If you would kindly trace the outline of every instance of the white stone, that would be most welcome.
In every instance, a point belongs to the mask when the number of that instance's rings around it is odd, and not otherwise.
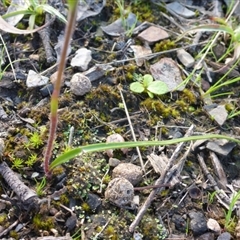
[[[208,229],[209,229],[217,233],[221,233],[221,228],[218,222],[214,219],[210,218],[209,220],[208,218],[207,225]]]
[[[28,88],[31,88],[43,86],[47,84],[49,80],[49,78],[44,76],[42,76],[34,71],[32,70],[30,70],[27,77],[26,84]]]
[[[72,58],[71,62],[71,66],[74,67],[79,67],[82,71],[86,71],[88,67],[89,62],[92,60],[91,51],[85,48],[81,48],[76,51],[76,55]]]

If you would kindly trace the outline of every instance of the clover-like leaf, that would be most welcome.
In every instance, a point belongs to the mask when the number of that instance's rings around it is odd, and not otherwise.
[[[136,93],[142,93],[144,90],[144,88],[142,84],[138,82],[133,82],[135,83],[131,83],[130,86],[130,90]]]
[[[148,74],[147,74],[143,76],[143,85],[146,89],[153,81],[153,79],[152,75]]]
[[[160,95],[163,94],[167,93],[169,91],[168,87],[166,83],[161,81],[155,81],[151,83],[147,88],[148,91],[154,94]]]

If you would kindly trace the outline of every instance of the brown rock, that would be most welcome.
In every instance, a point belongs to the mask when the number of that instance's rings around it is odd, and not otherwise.
[[[142,181],[142,172],[140,167],[135,165],[131,163],[120,163],[119,165],[114,168],[112,176],[114,177],[112,178],[116,178],[120,177],[125,178],[135,186],[136,185],[140,182]]]

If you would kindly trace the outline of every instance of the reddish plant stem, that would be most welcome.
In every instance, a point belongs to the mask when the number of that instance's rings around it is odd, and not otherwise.
[[[66,64],[67,52],[73,32],[75,25],[77,10],[77,2],[79,1],[76,1],[76,7],[72,7],[72,5],[69,9],[68,16],[68,22],[66,26],[65,33],[65,37],[63,46],[57,74],[57,79],[55,83],[53,92],[51,98],[51,104],[50,125],[50,130],[48,139],[47,146],[44,156],[44,170],[45,174],[47,177],[51,177],[51,170],[49,166],[50,162],[50,159],[52,155],[53,143],[54,143],[57,127],[58,117],[57,113],[58,107],[58,99],[60,94],[61,84],[65,67]]]

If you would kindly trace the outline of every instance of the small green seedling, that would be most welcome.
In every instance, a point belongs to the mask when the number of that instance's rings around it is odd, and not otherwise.
[[[232,218],[232,214],[234,210],[235,206],[235,205],[240,198],[240,191],[239,191],[235,193],[232,198],[230,203],[229,208],[227,212],[226,214],[225,212],[225,222],[224,227],[227,231],[229,229],[231,225],[234,220],[234,218]]]
[[[152,98],[155,96],[153,95],[160,95],[164,94],[168,92],[168,88],[167,84],[161,81],[154,81],[152,76],[149,74],[147,74],[142,77],[139,77],[137,80],[139,81],[130,84],[130,90],[136,93],[140,93],[145,92]]]

